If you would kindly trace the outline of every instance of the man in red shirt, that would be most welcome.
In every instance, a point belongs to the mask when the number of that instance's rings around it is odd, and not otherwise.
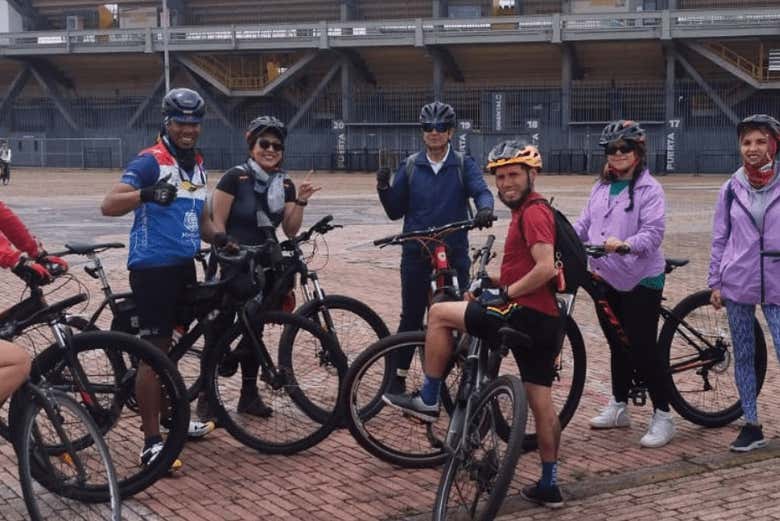
[[[550,283],[555,274],[554,260],[555,227],[553,213],[547,205],[533,202],[543,197],[533,190],[535,179],[543,164],[537,148],[517,141],[499,143],[490,153],[488,168],[495,177],[499,198],[513,213],[505,243],[504,255],[499,278],[491,277],[491,282],[499,291],[482,291],[477,298],[467,293],[465,302],[446,302],[434,304],[429,311],[429,321],[425,343],[424,369],[425,377],[422,389],[409,394],[384,394],[383,401],[424,421],[435,422],[439,415],[439,398],[442,379],[454,347],[453,330],[463,331],[487,341],[489,345],[499,345],[501,340],[496,332],[505,324],[526,333],[533,341],[532,347],[513,350],[535,421],[542,464],[542,476],[538,483],[523,490],[525,499],[554,508],[564,505],[556,480],[560,427],[552,398],[551,387],[555,374],[555,360],[560,348],[559,333],[562,326],[553,290]]]

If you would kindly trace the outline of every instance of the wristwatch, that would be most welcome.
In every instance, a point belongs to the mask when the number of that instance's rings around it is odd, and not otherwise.
[[[307,206],[308,202],[308,201],[297,199],[295,201],[296,206],[297,205],[303,207]]]

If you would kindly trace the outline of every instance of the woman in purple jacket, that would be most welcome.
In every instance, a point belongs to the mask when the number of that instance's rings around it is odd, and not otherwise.
[[[605,150],[607,161],[602,174],[592,190],[587,204],[574,226],[581,240],[595,244],[604,244],[606,251],[612,253],[625,246],[631,249],[627,255],[611,255],[591,260],[590,268],[599,280],[597,291],[603,292],[632,345],[630,353],[620,341],[608,320],[599,312],[599,320],[610,347],[611,357],[612,398],[600,414],[590,420],[590,427],[598,429],[630,427],[630,419],[627,404],[634,366],[638,369],[647,386],[654,410],[647,433],[640,440],[641,446],[660,447],[668,443],[674,435],[675,430],[664,380],[664,362],[656,342],[664,277],[665,262],[661,247],[665,229],[665,196],[662,188],[646,167],[645,131],[635,122],[622,120],[608,124],[602,132],[599,143]]]
[[[736,127],[743,164],[721,188],[714,217],[708,285],[712,290],[711,303],[717,309],[725,305],[734,348],[735,377],[746,422],[737,438],[730,446],[732,451],[745,452],[767,445],[758,420],[756,399],[757,393],[754,365],[755,346],[754,325],[755,306],[760,303],[780,358],[780,264],[779,259],[761,256],[761,251],[780,250],[780,186],[778,180],[780,168],[776,159],[780,137],[780,123],[774,118],[763,114],[747,117]]]

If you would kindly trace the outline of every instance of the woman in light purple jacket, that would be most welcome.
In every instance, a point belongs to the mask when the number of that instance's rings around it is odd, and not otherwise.
[[[611,255],[591,260],[591,269],[601,281],[597,288],[608,301],[628,338],[631,348],[630,353],[616,335],[607,317],[597,308],[600,323],[610,347],[611,357],[612,397],[600,414],[589,421],[592,428],[603,429],[631,426],[627,403],[634,367],[638,369],[648,389],[655,410],[647,432],[640,440],[641,446],[660,447],[668,443],[674,435],[675,430],[664,380],[665,370],[664,361],[656,340],[664,278],[665,262],[661,247],[665,229],[665,197],[662,187],[650,174],[645,165],[646,152],[645,131],[635,122],[622,120],[607,125],[602,133],[599,144],[605,148],[607,162],[600,179],[593,188],[588,202],[574,226],[581,240],[594,244],[603,244],[609,254],[627,245],[631,253],[624,255]]]
[[[716,309],[726,307],[734,349],[735,377],[746,422],[739,435],[730,447],[732,451],[745,452],[767,445],[758,420],[756,399],[757,391],[754,366],[755,346],[754,326],[755,306],[761,304],[780,358],[780,259],[762,256],[761,251],[780,250],[780,167],[776,161],[780,134],[780,123],[768,115],[754,115],[743,120],[737,128],[743,164],[721,188],[714,216],[711,259],[707,285],[712,289],[711,302]]]

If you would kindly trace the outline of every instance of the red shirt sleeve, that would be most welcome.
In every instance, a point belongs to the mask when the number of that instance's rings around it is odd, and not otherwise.
[[[555,226],[552,212],[545,204],[532,204],[523,213],[521,223],[523,236],[529,248],[538,243],[555,245]]]
[[[0,241],[0,267],[7,268],[13,267],[18,261],[20,254],[20,250],[26,253],[32,257],[38,257],[38,249],[37,242],[19,218],[2,202],[0,202]]]

